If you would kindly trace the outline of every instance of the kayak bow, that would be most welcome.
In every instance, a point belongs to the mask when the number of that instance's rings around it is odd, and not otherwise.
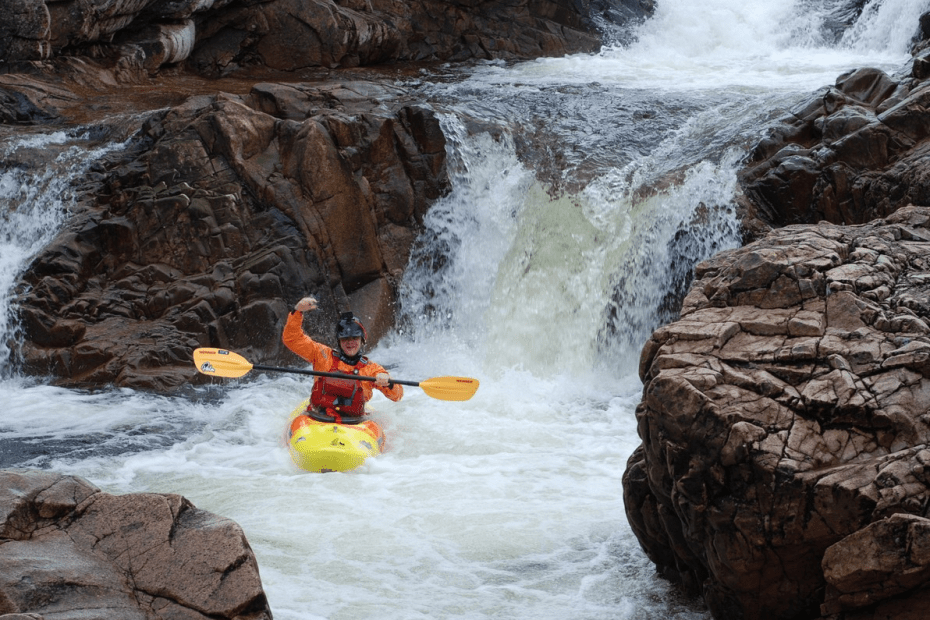
[[[284,439],[291,457],[295,464],[301,469],[313,472],[349,471],[362,465],[367,458],[381,454],[385,439],[381,427],[374,421],[367,418],[357,424],[350,424],[320,421],[305,415],[309,400],[308,398],[292,412],[287,423]]]

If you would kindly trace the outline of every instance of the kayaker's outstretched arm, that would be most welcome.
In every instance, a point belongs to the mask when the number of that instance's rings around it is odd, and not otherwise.
[[[325,353],[320,344],[311,339],[303,330],[303,311],[295,308],[288,316],[282,335],[282,342],[287,348],[307,361],[315,367],[325,358]],[[297,308],[301,307],[307,299],[312,300],[315,309],[315,301],[311,298],[306,298],[297,304]]]

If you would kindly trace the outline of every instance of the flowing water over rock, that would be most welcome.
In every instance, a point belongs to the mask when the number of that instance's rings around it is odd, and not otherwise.
[[[892,73],[903,68],[926,1],[902,0],[867,3],[859,20],[853,3],[713,0],[697,9],[682,0],[660,0],[655,17],[637,30],[635,43],[593,54],[507,65],[450,66],[403,83],[442,111],[452,165],[453,191],[433,208],[404,279],[403,316],[399,328],[371,354],[398,378],[419,380],[447,374],[477,377],[482,385],[474,399],[461,403],[435,401],[411,388],[400,404],[377,399],[373,406],[388,435],[388,451],[351,474],[306,475],[295,470],[280,442],[286,415],[309,391],[309,382],[287,376],[253,374],[226,389],[204,389],[191,398],[158,397],[129,391],[80,392],[56,389],[4,369],[0,383],[9,414],[0,423],[0,462],[82,475],[109,492],[149,491],[182,493],[199,507],[238,521],[255,550],[276,619],[340,618],[707,618],[699,601],[683,600],[655,574],[624,519],[621,480],[627,458],[638,443],[633,413],[642,387],[636,372],[640,348],[654,328],[675,316],[677,300],[695,262],[741,242],[734,204],[738,163],[772,119],[851,68],[874,65]],[[59,185],[39,195],[45,173],[7,166],[0,177],[3,205],[0,343],[15,335],[8,308],[14,276],[67,214],[67,185],[101,154],[87,153],[53,177]],[[56,136],[34,138],[53,145]]]

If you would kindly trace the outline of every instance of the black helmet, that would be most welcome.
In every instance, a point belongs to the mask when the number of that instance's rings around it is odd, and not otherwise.
[[[336,335],[337,341],[344,338],[361,337],[363,345],[367,339],[367,334],[361,322],[354,316],[352,312],[347,312],[341,314],[338,322],[336,326]]]

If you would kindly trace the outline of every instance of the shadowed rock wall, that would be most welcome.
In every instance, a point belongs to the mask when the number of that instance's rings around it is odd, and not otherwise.
[[[189,67],[208,75],[220,75],[252,65],[290,71],[314,67],[339,67],[427,60],[516,59],[597,50],[601,41],[596,22],[639,19],[655,10],[653,0],[535,0],[451,1],[417,0],[401,3],[384,0],[174,0],[166,3],[153,0],[101,0],[92,4],[78,0],[12,0],[0,29],[0,60],[45,60],[63,54],[84,56],[143,67],[152,74],[162,67],[190,60]]]
[[[161,390],[200,380],[191,363],[191,350],[202,345],[236,349],[254,361],[298,361],[283,351],[279,336],[291,305],[305,294],[316,294],[322,305],[305,327],[320,340],[329,342],[338,312],[351,309],[365,322],[373,345],[392,324],[397,285],[426,209],[446,190],[445,141],[433,112],[403,99],[400,92],[368,81],[318,88],[306,85],[257,84],[247,96],[218,95],[191,98],[186,104],[150,117],[126,159],[112,162],[61,234],[40,253],[23,277],[18,302],[26,337],[19,350],[28,372],[57,376],[62,385],[87,386],[107,384]]]

